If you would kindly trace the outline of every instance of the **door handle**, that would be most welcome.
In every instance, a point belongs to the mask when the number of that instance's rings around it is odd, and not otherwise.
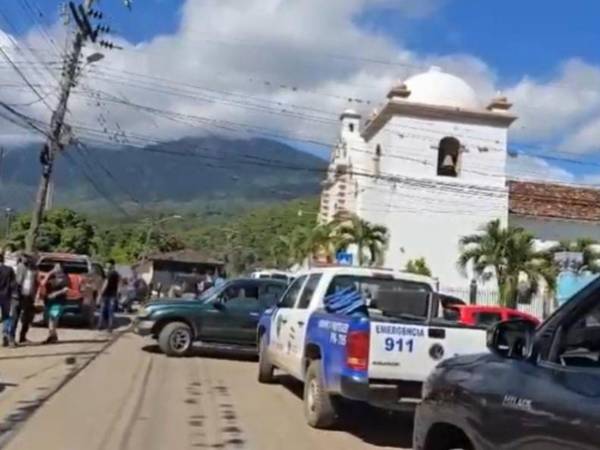
[[[297,321],[297,323],[300,327],[304,326],[305,322],[303,321]]]
[[[252,312],[251,311],[250,316],[255,317],[259,317],[260,315],[261,314],[256,312]]]

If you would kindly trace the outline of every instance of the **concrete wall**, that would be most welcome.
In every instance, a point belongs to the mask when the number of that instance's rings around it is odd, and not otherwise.
[[[522,227],[528,230],[536,236],[539,240],[546,241],[574,240],[578,238],[591,238],[600,241],[600,225],[593,222],[583,222],[553,219],[528,217],[524,216],[510,215],[509,220],[510,225]]]

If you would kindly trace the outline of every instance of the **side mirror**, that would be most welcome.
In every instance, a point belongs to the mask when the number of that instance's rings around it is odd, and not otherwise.
[[[213,303],[213,307],[216,309],[221,311],[225,309],[226,308],[225,305],[224,299],[221,297],[220,297],[214,302]]]
[[[487,346],[493,352],[507,358],[520,359],[525,359],[529,357],[532,351],[535,332],[535,326],[531,321],[520,319],[516,319],[497,323],[487,330]]]

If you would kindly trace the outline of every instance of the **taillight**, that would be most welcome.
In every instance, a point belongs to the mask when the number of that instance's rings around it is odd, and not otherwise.
[[[368,370],[369,352],[369,331],[352,331],[347,334],[346,349],[346,363],[349,368],[356,370]]]

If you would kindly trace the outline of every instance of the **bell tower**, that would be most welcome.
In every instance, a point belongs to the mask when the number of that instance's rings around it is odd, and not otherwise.
[[[372,155],[371,176],[359,180],[356,205],[359,216],[368,221],[387,226],[390,236],[384,263],[388,267],[402,270],[410,259],[424,258],[442,286],[468,285],[469,280],[455,269],[459,251],[458,243],[462,236],[475,233],[489,221],[498,219],[505,225],[508,220],[508,194],[506,180],[507,131],[516,117],[509,113],[511,105],[506,98],[499,95],[485,106],[472,88],[461,78],[443,71],[438,67],[432,67],[427,72],[416,75],[391,87],[386,104],[365,123],[362,132],[367,154]]]

